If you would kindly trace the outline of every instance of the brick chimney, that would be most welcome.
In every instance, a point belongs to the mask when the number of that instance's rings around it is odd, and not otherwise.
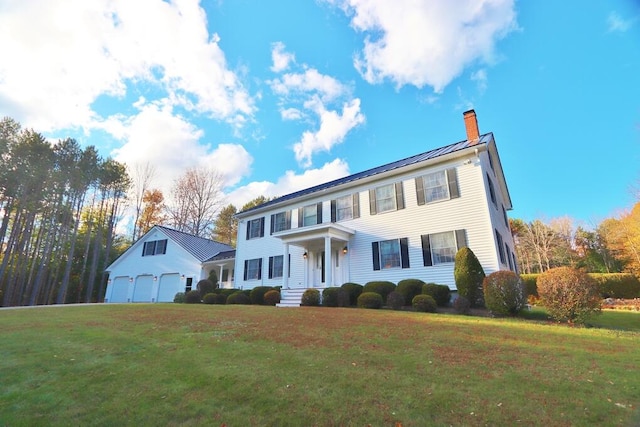
[[[477,143],[479,139],[479,130],[475,110],[470,110],[463,113],[467,137],[468,142],[469,140],[469,145],[473,145]]]

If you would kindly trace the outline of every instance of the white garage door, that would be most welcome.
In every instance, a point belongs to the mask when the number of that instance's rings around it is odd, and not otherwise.
[[[112,285],[112,289],[110,298],[108,302],[118,303],[127,302],[128,293],[129,287],[129,278],[125,276],[121,277],[117,277],[113,280]]]
[[[180,279],[179,274],[165,274],[161,275],[159,285],[158,295],[157,302],[173,302],[176,293],[181,291],[180,288]]]
[[[138,276],[135,281],[135,285],[133,295],[132,302],[151,302],[152,298],[153,279],[150,275],[148,276]]]

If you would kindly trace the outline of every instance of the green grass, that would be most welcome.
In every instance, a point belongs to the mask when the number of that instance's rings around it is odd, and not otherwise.
[[[640,332],[640,312],[628,310],[614,310],[609,309],[602,310],[601,314],[593,316],[587,319],[585,326],[587,327],[604,328],[614,330],[619,330]],[[546,321],[550,321],[544,307],[537,306],[528,311],[523,311],[520,317],[531,320]]]
[[[546,322],[517,319],[498,319],[380,310],[313,308],[279,309],[272,307],[158,304],[152,305],[133,304],[0,310],[2,341],[0,348],[0,425],[110,425],[343,426],[429,425],[626,426],[640,424],[640,333],[599,328],[573,328]]]

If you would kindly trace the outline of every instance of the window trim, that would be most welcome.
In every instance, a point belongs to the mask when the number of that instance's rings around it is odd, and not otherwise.
[[[304,212],[305,208],[313,208],[314,204],[306,205],[302,207],[298,208],[298,228],[311,226],[323,223],[322,214],[322,209],[323,203],[321,202],[315,203],[316,209],[316,224],[304,224]]]
[[[246,240],[251,240],[259,238],[264,237],[264,222],[265,218],[263,217],[247,220],[246,233]],[[253,224],[259,224],[258,232],[254,234],[253,230],[254,230]]]
[[[415,178],[416,194],[418,205],[432,204],[461,197],[460,194],[456,168],[448,168],[448,169],[431,172]],[[426,181],[427,177],[435,174],[444,173],[445,182],[445,187],[447,190],[447,197],[429,201],[427,200]]]
[[[391,212],[403,209],[405,208],[403,189],[403,185],[402,180],[398,182],[381,185],[369,190],[369,195],[370,215],[375,215],[381,213]],[[378,202],[376,192],[379,189],[388,186],[392,186],[394,193],[395,197],[391,198],[394,200],[394,208],[383,211],[378,210]]]
[[[152,240],[144,242],[143,246],[142,257],[149,256],[162,255],[166,254],[166,250],[168,245],[168,239],[160,239],[156,240]]]
[[[244,261],[244,270],[243,275],[244,275],[243,279],[246,281],[259,280],[261,280],[262,270],[262,258],[256,258],[252,259],[248,259]],[[249,263],[253,261],[257,261],[258,264],[257,269],[257,277],[253,277],[249,278]]]
[[[271,215],[270,232],[271,235],[278,232],[282,231],[291,230],[291,210],[279,212]],[[284,215],[284,225],[282,229],[278,229],[277,224],[278,226],[278,219],[277,221],[279,215]]]
[[[423,266],[428,267],[446,265],[450,265],[455,262],[438,263],[434,263],[434,257],[431,246],[431,236],[436,234],[447,233],[453,233],[457,251],[464,247],[468,247],[468,244],[465,229],[458,229],[458,230],[438,232],[421,235],[422,250],[423,256]]]
[[[284,256],[282,255],[278,255],[274,256],[270,256],[269,258],[268,273],[268,279],[278,279],[283,277],[284,271]],[[275,273],[275,259],[279,257],[283,258],[282,259],[282,272],[280,276],[276,276]],[[290,253],[288,257],[289,259],[289,265],[287,278],[291,276],[291,255]]]
[[[410,265],[408,249],[408,238],[400,238],[398,239],[390,239],[379,241],[372,242],[372,249],[373,269],[374,271],[410,268]],[[399,241],[399,246],[400,266],[390,267],[386,268],[382,266],[381,258],[380,243],[385,242],[389,242],[392,241]]]
[[[360,217],[359,198],[359,191],[350,195],[345,195],[331,200],[331,222],[333,223],[342,221],[346,221],[358,218]],[[342,218],[338,219],[338,214],[339,210],[338,205],[338,199],[346,199],[351,196],[351,205],[350,203],[351,214],[352,214],[350,218]]]

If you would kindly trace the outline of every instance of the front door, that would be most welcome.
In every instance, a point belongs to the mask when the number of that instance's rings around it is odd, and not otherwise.
[[[314,270],[314,287],[322,287],[325,281],[325,252],[323,251],[315,254]]]

